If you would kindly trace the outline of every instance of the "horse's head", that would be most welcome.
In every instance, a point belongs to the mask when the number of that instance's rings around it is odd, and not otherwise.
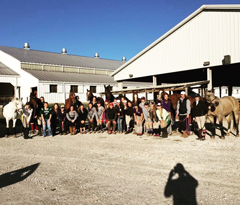
[[[19,114],[22,114],[23,109],[23,105],[22,98],[20,99],[16,98],[15,100],[14,98],[14,102]]]
[[[70,89],[69,97],[72,102],[75,102],[76,98],[75,100],[75,93],[71,90]]]
[[[213,100],[216,99],[216,98],[212,90],[206,90],[205,92],[205,96],[206,100],[208,103],[212,103]]]
[[[87,89],[86,95],[87,101],[92,101],[93,95],[91,91]]]

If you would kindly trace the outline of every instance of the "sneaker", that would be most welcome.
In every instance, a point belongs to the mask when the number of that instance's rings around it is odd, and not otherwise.
[[[53,137],[53,135],[49,136],[52,137]]]

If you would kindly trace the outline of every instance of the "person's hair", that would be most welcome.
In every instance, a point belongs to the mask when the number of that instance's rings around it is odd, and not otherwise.
[[[28,102],[25,104],[30,106],[30,102]]]
[[[57,112],[59,110],[59,104],[58,103],[54,103],[53,107],[53,111],[55,111],[55,105],[57,105],[58,107],[57,108]]]

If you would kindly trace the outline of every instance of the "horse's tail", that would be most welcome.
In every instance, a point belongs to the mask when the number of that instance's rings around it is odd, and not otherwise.
[[[236,117],[234,111],[232,112],[233,120],[233,128],[236,129],[237,127]]]

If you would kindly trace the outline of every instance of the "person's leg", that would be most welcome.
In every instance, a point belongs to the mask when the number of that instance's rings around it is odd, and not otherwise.
[[[52,136],[51,124],[47,123],[50,121],[48,120],[46,120],[46,123],[48,128],[48,132],[49,136],[53,137]]]
[[[113,126],[112,132],[115,132],[116,126],[116,122],[114,123],[113,121],[115,120],[112,120],[112,125],[113,123],[112,128]]]
[[[42,123],[43,131],[43,136],[46,137],[46,129],[47,123],[46,125],[47,121],[45,119],[45,123],[46,124]]]
[[[123,130],[122,124],[123,122],[123,119],[121,118],[119,118],[119,129],[118,129],[120,132],[121,134]]]

